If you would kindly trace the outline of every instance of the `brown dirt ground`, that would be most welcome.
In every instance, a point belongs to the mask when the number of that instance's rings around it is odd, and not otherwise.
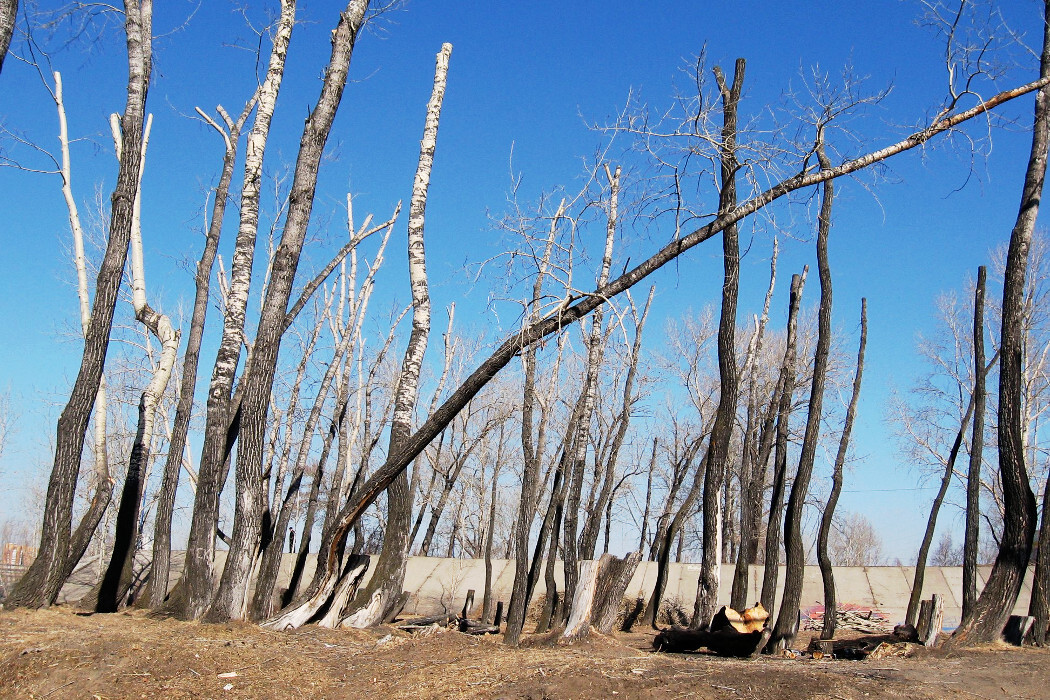
[[[502,646],[500,637],[475,638],[452,631],[420,639],[392,629],[362,631],[326,630],[311,626],[294,632],[271,632],[249,624],[209,625],[150,619],[138,611],[112,615],[79,616],[64,608],[0,612],[0,697],[11,698],[526,698],[531,700],[577,698],[839,699],[880,698],[1050,698],[1050,651],[997,645],[947,654],[919,649],[910,657],[860,661],[766,658],[753,662],[696,654],[658,654],[650,652],[652,633],[637,633],[600,637],[566,647],[532,636],[519,650]]]

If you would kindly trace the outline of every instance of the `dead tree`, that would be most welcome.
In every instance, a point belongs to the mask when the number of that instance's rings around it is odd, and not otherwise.
[[[723,487],[737,408],[739,379],[735,354],[735,335],[740,269],[740,256],[736,225],[728,225],[722,233],[724,277],[718,335],[719,399],[708,447],[703,494],[703,549],[700,575],[691,624],[692,628],[707,628],[717,610],[722,552],[722,512],[720,494]],[[736,176],[739,166],[737,155],[737,107],[740,99],[746,65],[744,59],[737,59],[732,87],[727,84],[720,68],[716,67],[714,71],[723,106],[723,126],[719,146],[721,185],[719,201],[719,216],[737,206]]]
[[[1036,95],[1031,153],[1026,171],[1017,220],[1011,233],[1003,289],[1000,353],[998,420],[999,465],[1005,509],[1003,532],[998,553],[982,593],[949,641],[952,646],[986,643],[998,637],[1016,601],[1029,560],[1036,526],[1036,504],[1025,463],[1021,408],[1022,387],[1024,294],[1028,258],[1044,183],[1050,138],[1050,87],[1043,86]],[[1050,25],[1044,23],[1044,30],[1040,64],[1040,80],[1050,79]],[[1044,20],[1050,18],[1050,2],[1044,2]]]
[[[974,391],[974,414],[968,470],[963,558],[963,593],[962,608],[964,617],[970,612],[977,599],[977,566],[980,512],[980,480],[982,471],[986,402],[986,375],[980,374],[985,364],[984,325],[984,310],[986,291],[987,267],[979,266],[974,301],[974,325],[973,329],[974,371],[977,378]]]
[[[123,147],[116,187],[113,193],[107,244],[96,281],[96,293],[87,330],[80,369],[69,399],[58,420],[53,467],[49,482],[37,558],[6,600],[6,606],[42,607],[52,604],[72,569],[70,558],[72,509],[85,435],[101,379],[108,347],[114,311],[130,240],[138,180],[145,105],[151,68],[152,20],[152,0],[126,0],[124,4],[129,73],[126,105],[121,121]]]
[[[820,522],[817,539],[817,555],[823,582],[825,615],[820,639],[827,640],[833,639],[836,627],[837,595],[832,564],[828,552],[828,541],[838,500],[842,491],[844,467],[861,387],[867,336],[867,328],[866,299],[861,299],[861,325],[859,347],[852,391],[833,468],[832,487]]]
[[[762,607],[772,611],[776,592],[780,558],[782,518],[787,477],[787,450],[790,433],[790,423],[797,370],[797,338],[798,316],[807,270],[800,275],[793,275],[791,279],[786,344],[774,402],[777,406],[774,470],[770,510],[766,530],[763,579],[760,599]]]

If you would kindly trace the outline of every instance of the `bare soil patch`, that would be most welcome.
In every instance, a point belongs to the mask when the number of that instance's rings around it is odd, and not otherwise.
[[[150,619],[138,611],[112,615],[79,616],[62,607],[48,610],[0,612],[0,696],[14,698],[487,698],[525,699],[612,698],[824,699],[893,698],[1046,698],[1050,688],[1050,651],[998,645],[949,654],[920,650],[912,657],[859,661],[766,658],[753,662],[696,654],[652,654],[650,632],[596,638],[570,646],[556,644],[546,637],[528,637],[520,649],[505,648],[500,637],[472,637],[452,631],[420,639],[389,628],[364,631],[325,630],[314,627],[277,634],[249,624],[209,625]]]

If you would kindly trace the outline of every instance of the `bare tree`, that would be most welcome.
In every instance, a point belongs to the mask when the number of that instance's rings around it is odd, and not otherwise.
[[[963,599],[962,603],[963,615],[969,613],[977,599],[977,563],[980,520],[980,480],[982,471],[986,401],[986,383],[987,373],[982,371],[985,365],[984,326],[984,309],[986,290],[987,268],[981,265],[978,270],[978,276],[974,300],[973,350],[975,381],[973,422],[967,479],[964,544],[963,549]]]
[[[825,640],[833,639],[836,626],[837,597],[831,560],[828,551],[828,542],[835,511],[843,484],[843,471],[861,387],[867,336],[867,310],[866,299],[861,300],[861,326],[859,347],[852,392],[834,464],[831,490],[820,522],[817,539],[817,554],[823,580],[825,616],[821,636]]]

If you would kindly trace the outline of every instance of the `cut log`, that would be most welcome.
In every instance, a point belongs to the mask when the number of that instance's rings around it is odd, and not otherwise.
[[[461,618],[468,618],[473,604],[475,593],[475,589],[468,589],[467,594],[462,611],[460,615]]]
[[[447,626],[459,619],[457,615],[439,615],[427,617],[415,618],[403,621],[399,626],[400,628],[413,627],[427,627],[436,624],[443,626]]]
[[[751,656],[761,644],[764,631],[741,633],[731,626],[728,626],[716,631],[690,629],[676,626],[662,630],[653,640],[653,650],[665,652],[694,652],[702,648],[706,648],[721,656],[729,656],[742,658]]]
[[[498,628],[502,623],[504,607],[504,601],[498,601],[497,603],[493,620],[493,625]]]
[[[635,551],[620,559],[610,554],[603,555],[600,560],[584,562],[581,568],[580,580],[573,599],[570,618],[562,636],[563,640],[569,641],[586,637],[592,624],[599,633],[611,634],[617,620],[625,591],[640,561],[641,551]]]

